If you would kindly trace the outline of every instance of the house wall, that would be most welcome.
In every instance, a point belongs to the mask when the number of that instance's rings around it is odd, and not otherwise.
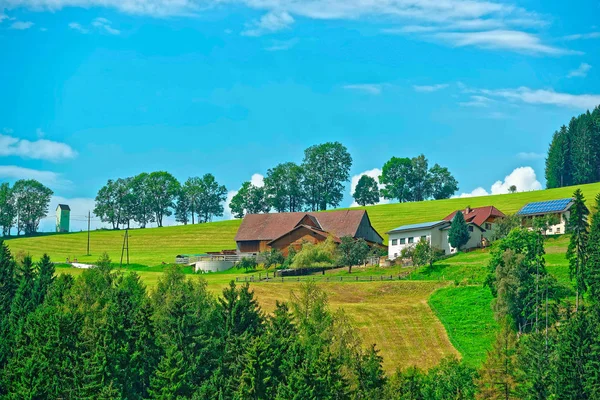
[[[566,231],[566,222],[570,216],[570,211],[569,210],[559,213],[553,213],[559,217],[560,223],[550,226],[548,230],[546,230],[545,235],[555,235],[564,234]],[[523,225],[527,226],[531,226],[532,219],[538,217],[543,217],[546,215],[537,215],[535,216],[531,216],[523,217],[522,221]]]
[[[432,228],[399,232],[394,232],[389,234],[388,245],[388,255],[389,259],[393,260],[401,256],[402,250],[410,246],[414,246],[424,237],[429,241],[432,247],[442,248],[442,233],[438,227]],[[409,243],[409,238],[413,238],[413,243]],[[401,239],[405,239],[405,243],[401,245]],[[394,245],[394,240],[396,240],[396,244]]]
[[[300,250],[304,242],[309,242],[315,244],[321,242],[325,240],[325,238],[307,229],[298,229],[284,236],[271,244],[271,247],[280,250],[287,258],[289,246],[292,246],[296,251]]]
[[[371,225],[368,217],[366,213],[365,213],[362,218],[361,222],[358,228],[356,233],[355,238],[362,238],[368,242],[374,243],[381,244],[383,243],[382,239],[377,233]]]
[[[238,252],[243,253],[258,253],[263,251],[267,249],[268,245],[267,246],[268,241],[237,241],[237,248]]]

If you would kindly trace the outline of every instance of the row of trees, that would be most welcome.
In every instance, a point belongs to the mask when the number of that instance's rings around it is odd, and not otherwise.
[[[200,178],[190,178],[182,185],[168,172],[155,172],[150,174],[144,173],[132,178],[111,180],[98,192],[94,213],[115,228],[135,222],[142,227],[154,221],[161,227],[165,217],[175,214],[177,222],[184,223],[206,222],[223,215],[223,207],[227,194],[227,189],[217,183],[213,175],[207,174]],[[306,148],[301,165],[290,162],[283,163],[267,170],[263,187],[246,181],[232,199],[229,206],[234,217],[240,218],[249,213],[313,211],[317,211],[339,206],[344,196],[344,188],[350,177],[352,158],[346,147],[338,142],[328,142]],[[429,169],[427,159],[422,155],[414,158],[393,158],[385,164],[380,178],[383,188],[380,193],[376,180],[367,176],[362,176],[357,186],[354,196],[359,205],[378,204],[380,196],[401,201],[419,201],[431,198],[439,199],[448,198],[458,190],[458,184],[448,170],[436,164]]]
[[[563,126],[554,133],[552,141],[549,147],[546,162],[546,179],[548,188],[554,188],[596,182],[600,181],[600,105],[591,112],[587,112],[571,119],[568,126]]]
[[[206,174],[202,177],[192,177],[182,184],[170,173],[162,171],[150,173],[143,173],[133,177],[110,180],[99,191],[95,200],[94,214],[117,229],[121,226],[129,228],[132,221],[144,228],[150,223],[156,222],[160,228],[163,224],[164,218],[175,214],[176,221],[185,224],[199,222],[210,222],[213,218],[222,216],[224,211],[223,204],[226,198],[227,192],[225,186],[219,185],[215,178],[212,174]]]
[[[6,182],[0,184],[0,227],[2,236],[9,236],[13,227],[15,227],[19,236],[22,231],[26,234],[32,234],[36,232],[42,219],[48,215],[48,209],[53,191],[36,180],[17,180],[12,187]]]
[[[437,200],[450,198],[458,189],[458,183],[446,167],[442,167],[437,164],[430,168],[426,157],[422,154],[417,157],[412,158],[402,158],[392,157],[383,167],[379,182],[382,187],[380,191],[376,180],[372,177],[365,175],[361,176],[353,194],[355,201],[362,206],[379,203],[380,197],[401,202],[421,201],[433,198]]]
[[[501,329],[478,378],[478,396],[483,399],[507,399],[512,398],[535,399],[597,399],[600,395],[600,377],[598,370],[600,351],[600,214],[596,213],[589,224],[587,207],[581,191],[577,190],[574,195],[575,202],[567,226],[571,235],[569,248],[567,253],[574,289],[561,286],[545,266],[544,233],[549,222],[542,219],[533,223],[533,229],[516,228],[497,244],[492,253],[487,283],[495,298],[493,305]],[[596,207],[600,210],[600,195],[596,200]],[[568,299],[575,296],[574,306]]]

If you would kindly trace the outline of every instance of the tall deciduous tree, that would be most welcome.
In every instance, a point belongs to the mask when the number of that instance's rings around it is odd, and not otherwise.
[[[364,206],[379,203],[379,198],[380,194],[377,182],[374,178],[367,175],[362,175],[357,184],[354,192],[353,196],[357,204]]]
[[[352,158],[345,146],[338,142],[328,142],[326,143],[312,146],[305,150],[305,154],[302,166],[304,173],[304,189],[308,206],[312,211],[325,210],[330,206],[337,207],[343,198],[344,185],[349,179],[349,174],[352,163]]]
[[[180,185],[176,178],[168,172],[158,171],[148,175],[147,181],[150,198],[149,204],[151,209],[154,214],[156,222],[159,228],[163,226],[163,218],[172,215],[172,210],[176,196],[180,189]]]
[[[213,175],[208,173],[203,176],[199,182],[199,192],[198,203],[195,207],[198,214],[198,220],[202,222],[211,222],[214,217],[222,217],[224,210],[223,204],[227,196],[227,190],[225,186],[218,183]]]
[[[588,229],[589,227],[587,219],[589,212],[585,204],[585,199],[581,190],[577,189],[574,193],[574,202],[570,210],[570,216],[567,222],[567,231],[571,234],[570,241],[567,252],[567,257],[569,261],[569,268],[571,279],[575,279],[576,293],[576,309],[579,305],[579,299],[585,292],[587,288],[586,281],[586,270],[588,238],[589,234]]]
[[[292,162],[280,164],[275,167],[268,170],[264,182],[269,203],[277,212],[294,212],[301,211],[304,203],[304,198],[302,190],[302,184],[303,168]]]
[[[47,216],[50,201],[53,191],[36,180],[18,180],[13,187],[13,193],[15,200],[16,209],[18,214],[18,230],[23,229],[26,234],[31,234],[37,232],[41,219]]]
[[[411,201],[422,201],[430,197],[431,193],[431,185],[432,181],[428,167],[428,161],[425,156],[422,154],[411,159],[412,168],[408,180],[411,190]]]
[[[242,218],[247,214],[267,213],[270,209],[268,201],[267,201],[264,187],[258,187],[253,185],[248,181],[243,183],[240,189],[232,199],[229,205],[233,215],[236,218]]]
[[[175,210],[175,217],[176,221],[185,225],[190,221],[191,206],[189,199],[186,194],[183,190],[179,190],[179,191],[176,197]]]
[[[464,216],[461,211],[458,211],[452,221],[450,229],[448,235],[448,240],[451,246],[459,250],[465,245],[467,244],[470,239],[470,234]]]
[[[8,183],[2,183],[0,186],[0,227],[2,236],[10,236],[10,230],[15,222],[16,212],[15,201],[12,189]]]
[[[429,170],[430,180],[430,188],[432,197],[437,200],[450,198],[458,189],[458,182],[446,167],[442,167],[438,164],[436,164]]]
[[[155,218],[151,208],[151,195],[148,183],[148,173],[141,173],[133,178],[131,181],[131,192],[133,200],[133,219],[141,228],[145,228],[147,224],[154,222]]]
[[[382,174],[379,179],[379,182],[384,186],[381,193],[385,199],[395,199],[402,203],[411,200],[411,188],[409,180],[409,177],[412,172],[412,161],[408,158],[401,158],[393,157],[385,163],[382,169]]]
[[[106,185],[99,190],[95,199],[95,203],[94,214],[99,217],[101,221],[110,223],[114,229],[117,229],[119,225],[118,206],[118,199],[115,181],[109,179]]]

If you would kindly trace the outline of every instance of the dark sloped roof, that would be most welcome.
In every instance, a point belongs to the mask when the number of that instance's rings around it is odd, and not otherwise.
[[[426,229],[437,227],[441,227],[447,225],[447,221],[432,221],[434,222],[429,222],[414,224],[406,225],[398,227],[386,233],[394,233],[408,231]]]
[[[256,214],[249,214],[245,216],[235,238],[236,241],[270,241],[280,237],[286,233],[294,229],[307,214],[313,217],[317,220],[323,231],[327,232],[337,237],[350,236],[354,237],[366,212],[363,210],[340,210],[342,211],[319,212],[308,212]]]
[[[70,205],[62,204],[58,204],[57,208],[60,208],[62,210],[66,210],[70,211],[71,210],[69,206]]]
[[[499,210],[493,206],[485,206],[487,207],[482,207],[460,210],[463,214],[466,222],[469,223],[474,223],[479,226],[483,225],[490,217],[502,218],[507,216]],[[452,221],[458,210],[452,213],[443,219],[446,221]]]

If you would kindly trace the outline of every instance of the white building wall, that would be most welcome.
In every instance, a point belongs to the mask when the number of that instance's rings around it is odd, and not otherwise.
[[[394,232],[389,234],[388,247],[388,256],[391,261],[401,256],[402,250],[408,247],[416,245],[424,235],[434,247],[436,242],[439,238],[434,231],[439,231],[439,228],[434,228],[432,229],[425,229],[402,232]],[[410,238],[413,238],[413,243],[408,242]],[[404,239],[405,243],[401,243],[402,239]],[[395,240],[397,244],[393,244]]]

